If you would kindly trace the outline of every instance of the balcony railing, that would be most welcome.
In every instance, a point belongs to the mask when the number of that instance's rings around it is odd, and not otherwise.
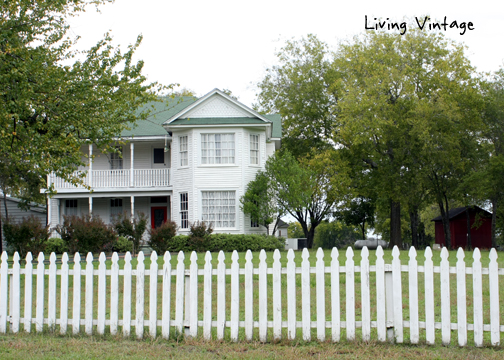
[[[92,188],[126,188],[165,187],[170,185],[169,169],[134,169],[132,174],[128,168],[123,170],[96,170],[88,171],[83,183]],[[49,177],[50,184],[54,184],[55,189],[84,189],[82,185],[76,186],[52,174]]]

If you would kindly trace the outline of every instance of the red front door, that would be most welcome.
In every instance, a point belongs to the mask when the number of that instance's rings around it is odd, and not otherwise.
[[[165,206],[162,206],[158,207],[151,207],[151,224],[152,228],[156,228],[160,226],[165,222],[167,221],[167,207]]]

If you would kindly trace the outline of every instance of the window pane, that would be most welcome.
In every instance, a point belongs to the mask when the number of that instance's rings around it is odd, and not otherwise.
[[[164,163],[164,149],[162,148],[156,148],[152,150],[154,151],[154,162],[155,164],[159,164]]]
[[[202,220],[211,223],[216,228],[228,228],[236,226],[235,217],[235,213],[236,209],[235,204],[235,198],[236,194],[235,191],[202,191]]]

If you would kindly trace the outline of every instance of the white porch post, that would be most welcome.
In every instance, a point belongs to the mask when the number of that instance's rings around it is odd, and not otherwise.
[[[130,187],[133,187],[134,185],[134,144],[132,141],[130,144]]]
[[[134,218],[134,209],[135,209],[134,205],[135,197],[133,196],[131,196],[131,222],[133,222]]]
[[[93,199],[91,195],[89,198],[89,215],[92,216],[93,204]]]
[[[91,143],[89,146],[89,171],[88,175],[89,183],[86,185],[93,186],[92,164],[93,164],[92,158],[93,152],[93,146]]]
[[[47,225],[49,228],[50,230],[51,226],[52,214],[51,198],[46,195],[47,199]]]

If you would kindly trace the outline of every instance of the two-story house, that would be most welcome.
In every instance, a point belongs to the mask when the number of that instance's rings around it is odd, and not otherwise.
[[[190,97],[150,104],[155,107],[148,120],[138,121],[133,129],[124,131],[119,138],[123,143],[118,149],[122,156],[117,153],[103,154],[94,146],[83,148],[83,152],[94,157],[87,167],[80,170],[87,172],[85,183],[91,187],[91,191],[81,186],[75,186],[51,175],[48,181],[54,185],[58,193],[49,199],[48,216],[51,228],[62,223],[64,215],[79,215],[88,213],[99,216],[106,222],[110,222],[113,216],[126,211],[129,216],[141,212],[148,216],[151,228],[158,226],[169,218],[178,224],[180,233],[186,233],[191,222],[202,220],[213,224],[214,232],[237,233],[261,233],[266,231],[241,212],[239,200],[258,170],[264,169],[266,160],[281,146],[281,120],[279,115],[261,115],[216,88],[198,99]]]

